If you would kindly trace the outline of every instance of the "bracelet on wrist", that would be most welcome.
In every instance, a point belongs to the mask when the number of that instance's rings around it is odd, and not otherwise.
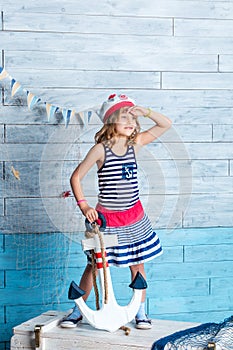
[[[80,203],[84,202],[88,202],[87,201],[86,199],[81,199],[77,201],[77,204],[79,207]]]
[[[152,111],[149,107],[148,109],[148,113],[145,115],[143,116],[146,118],[151,116]]]

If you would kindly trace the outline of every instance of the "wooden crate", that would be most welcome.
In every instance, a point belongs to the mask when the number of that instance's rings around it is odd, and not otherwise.
[[[86,349],[84,350],[95,349],[117,350],[144,349],[150,350],[155,340],[180,330],[192,327],[198,324],[185,322],[162,320],[153,320],[153,328],[149,330],[141,330],[135,329],[133,323],[128,324],[131,330],[127,337],[122,329],[112,333],[105,331],[96,330],[84,321],[76,328],[72,329],[66,329],[59,327],[59,320],[68,313],[63,312],[49,311],[17,326],[13,329],[14,334],[11,340],[11,350],[61,350]]]

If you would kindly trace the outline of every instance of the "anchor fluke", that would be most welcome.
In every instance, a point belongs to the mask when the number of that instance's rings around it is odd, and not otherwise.
[[[135,289],[146,289],[147,287],[147,283],[146,281],[140,272],[138,271],[134,279],[129,286],[130,288]]]
[[[81,289],[73,280],[70,285],[68,293],[68,297],[70,300],[74,300],[79,298],[83,296],[86,292]]]

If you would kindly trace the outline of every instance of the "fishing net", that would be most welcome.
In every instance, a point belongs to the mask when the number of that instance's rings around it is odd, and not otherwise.
[[[206,323],[192,328],[177,332],[161,339],[155,342],[152,347],[152,350],[203,350],[207,349],[224,350],[233,350],[233,315],[220,323]]]

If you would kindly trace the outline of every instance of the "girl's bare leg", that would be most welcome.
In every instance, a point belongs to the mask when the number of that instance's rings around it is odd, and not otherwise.
[[[84,296],[83,295],[83,299],[85,302],[90,294],[91,290],[93,286],[92,266],[93,265],[89,264],[88,263],[84,271],[80,281],[79,287],[86,292]]]

